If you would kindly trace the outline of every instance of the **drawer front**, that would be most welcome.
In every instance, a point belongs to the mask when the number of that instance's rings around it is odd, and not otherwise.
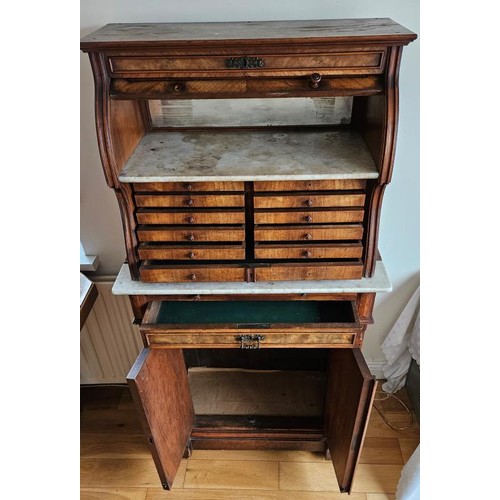
[[[271,191],[298,191],[321,190],[325,190],[329,191],[334,190],[355,190],[364,189],[366,185],[366,180],[360,179],[336,179],[332,180],[314,180],[292,181],[258,181],[254,182],[254,192]]]
[[[194,267],[176,266],[171,266],[159,264],[157,265],[146,260],[141,266],[139,272],[141,280],[147,282],[215,282],[226,281],[230,282],[245,281],[245,271],[242,267],[222,266],[198,266]]]
[[[215,226],[199,228],[195,226],[188,228],[173,227],[151,226],[147,226],[143,227],[139,226],[137,230],[137,237],[140,242],[166,242],[175,241],[194,242],[241,241],[245,241],[245,232],[243,226]]]
[[[138,194],[134,196],[138,207],[188,207],[192,208],[201,207],[244,207],[244,194],[222,194],[218,195],[214,194],[187,194],[183,195],[175,194],[170,195],[142,194]]]
[[[385,51],[383,49],[362,51],[301,54],[254,54],[250,53],[242,54],[240,49],[239,54],[215,56],[211,55],[195,56],[145,56],[140,57],[126,56],[112,56],[107,59],[112,76],[131,77],[176,76],[191,77],[258,76],[285,75],[305,75],[316,72],[328,75],[357,74],[377,74],[382,72],[383,68]]]
[[[273,208],[301,208],[324,207],[364,207],[365,194],[303,194],[299,192],[297,193],[283,193],[272,195],[264,195],[256,194],[254,197],[254,205],[256,209]]]
[[[363,233],[363,227],[360,223],[350,225],[326,225],[306,226],[289,226],[285,227],[277,226],[258,226],[254,231],[254,237],[255,241],[316,241],[320,240],[324,241],[333,240],[361,240]]]
[[[154,348],[227,348],[254,349],[302,347],[316,348],[321,347],[352,347],[356,340],[356,333],[295,333],[291,332],[273,333],[261,332],[257,333],[253,332],[246,334],[251,337],[259,335],[261,339],[255,340],[241,338],[245,333],[222,334],[212,333],[205,334],[185,333],[154,333],[145,335],[149,347]]]
[[[257,267],[255,270],[255,281],[278,281],[319,280],[334,280],[361,279],[363,270],[363,266],[360,261],[355,263],[344,263],[324,265],[315,263],[309,263],[308,265],[294,264],[272,265],[268,267]]]
[[[364,217],[364,209],[331,209],[329,210],[300,210],[278,211],[273,210],[257,211],[254,212],[254,220],[255,224],[292,224],[331,223],[341,223],[362,222]]]
[[[244,183],[227,181],[228,182],[179,182],[157,183],[134,183],[133,186],[135,192],[182,192],[217,191],[244,191]]]
[[[358,244],[339,244],[310,246],[299,244],[282,245],[264,244],[256,244],[255,249],[255,257],[258,259],[346,259],[361,259],[363,247],[359,242]]]
[[[186,246],[164,245],[155,245],[141,244],[138,249],[138,255],[141,260],[188,260],[192,261],[201,260],[243,260],[245,257],[245,250],[243,245],[221,245],[199,246],[192,245]]]
[[[245,214],[244,209],[236,210],[197,211],[185,210],[174,210],[146,209],[137,209],[136,216],[138,224],[178,224],[182,225],[191,224],[245,224]]]
[[[171,75],[171,79],[160,80],[156,79],[131,81],[127,79],[112,79],[110,94],[115,97],[132,98],[163,98],[174,99],[223,97],[294,97],[305,96],[309,97],[322,96],[328,97],[337,96],[376,95],[384,92],[384,84],[382,76],[342,77],[333,77],[323,76],[317,87],[312,87],[310,78],[299,76],[292,78],[246,78],[233,74],[234,79],[202,80],[194,80],[176,79]]]

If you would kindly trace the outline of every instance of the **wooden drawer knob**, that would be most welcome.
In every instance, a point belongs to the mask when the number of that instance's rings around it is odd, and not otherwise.
[[[195,257],[196,257],[194,252],[190,252],[189,254],[189,258],[191,259],[195,259]]]
[[[192,199],[188,199],[184,202],[189,206],[193,206],[193,202],[194,203]]]
[[[198,301],[201,300],[201,296],[198,294],[194,296],[193,299],[194,301]]]
[[[192,189],[192,185],[190,184],[186,184],[185,187],[185,189],[191,191]]]
[[[305,221],[309,223],[313,222],[312,221],[312,217],[311,215],[307,215],[305,218]]]
[[[175,92],[182,92],[184,89],[184,85],[180,83],[175,83],[177,84],[174,84],[173,88]]]
[[[304,235],[304,237],[306,240],[310,240],[312,239],[312,235],[308,233]]]
[[[310,258],[312,256],[312,252],[308,250],[306,250],[303,252],[303,256],[307,258]]]
[[[195,238],[194,234],[189,234],[187,237],[188,240],[190,241],[194,241],[195,239]]]
[[[305,204],[309,207],[311,207],[313,204],[313,200],[309,199],[305,201]]]
[[[189,216],[187,219],[188,223],[192,224],[193,222],[194,224],[195,220],[193,216]]]
[[[197,278],[195,274],[191,274],[189,278],[193,281],[195,281]]]
[[[320,74],[318,73],[313,73],[310,78],[310,84],[311,88],[316,89],[318,89],[322,78]]]

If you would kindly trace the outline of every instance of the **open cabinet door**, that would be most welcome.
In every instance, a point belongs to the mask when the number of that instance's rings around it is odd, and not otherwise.
[[[141,420],[158,473],[164,489],[171,489],[174,479],[187,445],[194,422],[194,411],[184,359],[180,349],[153,349],[143,348],[126,378],[136,407],[140,413]]]
[[[350,492],[352,485],[354,473],[360,454],[375,392],[377,383],[368,368],[359,348],[351,349],[331,349],[329,359],[327,393],[325,404],[325,433],[330,453],[341,492]]]

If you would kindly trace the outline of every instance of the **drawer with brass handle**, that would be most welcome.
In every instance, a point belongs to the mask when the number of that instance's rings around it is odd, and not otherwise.
[[[140,328],[150,348],[227,348],[256,349],[284,347],[352,347],[362,329],[354,301],[261,301],[156,301],[149,304]]]

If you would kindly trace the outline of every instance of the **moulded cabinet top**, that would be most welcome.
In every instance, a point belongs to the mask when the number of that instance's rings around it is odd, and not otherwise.
[[[405,45],[415,39],[417,35],[389,18],[370,18],[366,19],[349,19],[293,21],[210,22],[206,23],[129,23],[109,24],[81,39],[81,49],[85,51],[112,48],[159,46],[170,46],[188,42],[193,45],[209,42],[214,44],[230,40],[232,45],[236,43],[252,44],[260,41],[273,40],[285,43],[332,42],[340,43],[347,42],[365,43],[369,42],[391,43]]]

